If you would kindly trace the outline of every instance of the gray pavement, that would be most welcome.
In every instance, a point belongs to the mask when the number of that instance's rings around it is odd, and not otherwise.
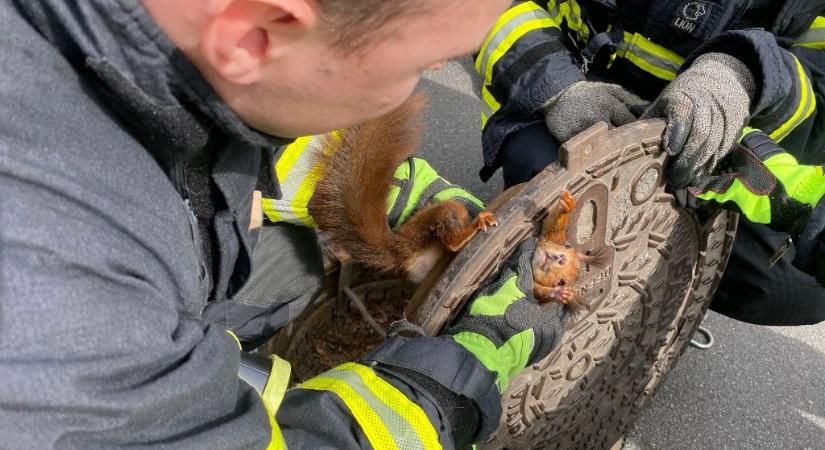
[[[756,327],[710,313],[704,323],[716,339],[716,345],[708,350],[688,349],[629,434],[626,449],[825,449],[825,324],[802,327]],[[421,154],[446,178],[467,188],[486,200],[493,198],[502,188],[500,173],[486,185],[476,176],[481,165],[480,136],[477,91],[478,79],[471,73],[468,61],[450,62],[442,71],[427,74],[420,87],[430,95],[431,106],[428,115],[428,125]]]

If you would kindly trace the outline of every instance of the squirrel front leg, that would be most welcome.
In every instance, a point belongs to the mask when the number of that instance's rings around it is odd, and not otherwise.
[[[555,302],[563,304],[566,304],[574,299],[574,292],[570,286],[562,286],[548,287],[534,282],[533,290],[536,298],[540,304],[545,304],[551,302]]]
[[[428,206],[413,217],[413,219],[422,220],[429,227],[429,233],[438,239],[446,249],[452,252],[457,252],[479,231],[486,231],[488,226],[497,226],[497,221],[493,214],[487,211],[480,212],[476,218],[472,219],[465,205],[457,200],[446,200]]]
[[[559,203],[551,208],[543,223],[542,240],[549,240],[558,244],[563,245],[566,240],[566,232],[570,213],[572,212],[576,205],[575,199],[568,191],[562,191]]]

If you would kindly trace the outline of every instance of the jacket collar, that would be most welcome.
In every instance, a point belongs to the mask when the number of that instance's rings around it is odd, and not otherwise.
[[[149,15],[138,0],[87,0],[80,2],[60,0],[12,0],[28,21],[80,71],[90,72],[107,102],[127,124],[138,139],[161,159],[192,157],[203,149],[211,131],[217,127],[232,140],[254,148],[272,148],[290,141],[265,135],[247,127],[216,94],[189,60],[173,44]]]

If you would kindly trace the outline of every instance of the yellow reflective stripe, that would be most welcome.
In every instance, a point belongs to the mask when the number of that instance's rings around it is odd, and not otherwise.
[[[797,58],[793,55],[796,66],[800,85],[801,93],[799,103],[793,115],[783,124],[769,135],[773,140],[780,141],[783,139],[797,126],[812,114],[816,106],[816,101],[811,84],[801,64]]]
[[[582,42],[587,42],[589,35],[589,30],[582,19],[581,8],[578,3],[573,0],[564,1],[556,5],[556,1],[552,0],[547,5],[550,15],[559,26],[564,18],[567,22],[567,26],[572,30],[576,32],[578,40]]]
[[[491,84],[493,68],[496,64],[510,49],[519,39],[529,32],[537,29],[553,27],[558,28],[558,24],[550,18],[549,13],[532,2],[528,2],[519,5],[506,13],[523,8],[524,11],[504,23],[482,49],[477,60],[476,69],[483,74],[487,84]],[[505,18],[502,16],[499,21]]]
[[[282,199],[276,199],[265,198],[262,202],[263,212],[271,222],[286,222],[298,225],[313,227],[317,226],[309,213],[308,205],[314,193],[315,187],[323,172],[319,157],[321,153],[328,153],[332,148],[322,146],[327,137],[331,137],[334,143],[340,140],[340,132],[335,131],[330,135],[322,135],[300,138],[286,148],[276,164],[276,172],[282,191]]]
[[[684,63],[684,58],[666,48],[654,43],[638,33],[631,34],[624,31],[624,38],[623,42],[619,44],[616,55],[626,59],[641,69],[658,78],[670,81],[674,79],[679,68]]]
[[[482,103],[481,107],[482,129],[485,127],[487,121],[500,109],[501,105],[493,96],[489,91],[488,86],[484,85],[481,90]]]
[[[304,176],[300,183],[296,193],[291,202],[292,208],[295,213],[304,224],[310,227],[316,227],[316,224],[309,214],[308,205],[314,193],[315,187],[323,172],[323,167],[319,164],[313,163],[311,169]],[[333,132],[331,136],[333,146],[341,141],[341,132]],[[335,148],[331,146],[327,146],[319,150],[324,154],[328,154]],[[318,155],[313,155],[314,159]]]
[[[263,212],[271,222],[277,222],[286,221],[281,215],[277,205],[275,199],[267,198],[266,197],[262,199],[262,204]]]
[[[305,136],[297,139],[286,147],[278,159],[275,166],[275,174],[278,180],[282,193],[282,199],[263,198],[262,203],[263,212],[271,222],[286,222],[301,225],[305,225],[299,218],[308,215],[308,211],[298,211],[297,215],[292,207],[291,200],[294,196],[298,185],[290,178],[290,174],[294,173],[297,166],[301,165],[303,156],[312,142],[314,136]]]
[[[755,132],[761,132],[762,130],[748,126],[745,126],[741,131],[739,138],[737,139],[737,143],[741,143],[742,139],[743,139],[750,134],[751,134]]]
[[[261,397],[265,408],[268,414],[271,427],[271,440],[266,450],[281,450],[286,448],[282,434],[276,421],[275,417],[285,394],[291,371],[291,367],[288,362],[272,354],[272,365],[269,378],[267,382]]]
[[[275,421],[274,417],[270,417],[270,424],[272,428],[271,441],[265,450],[284,450],[287,448],[280,429]]]
[[[821,16],[818,16],[807,31],[795,39],[794,46],[798,46],[816,49],[825,49],[825,17]]]
[[[379,377],[370,369],[362,365],[351,363],[340,365],[338,369],[353,371],[359,376],[364,384],[373,394],[407,422],[411,426],[425,450],[441,448],[436,431],[426,414],[419,405],[409,400],[406,396],[393,386]]]
[[[368,367],[353,363],[347,363],[329,371],[299,386],[301,388],[330,391],[336,393],[348,407],[368,438],[373,448],[393,448],[435,450],[441,448],[436,431],[423,410],[393,386],[379,377]]]
[[[326,377],[322,374],[302,384],[299,388],[333,392],[342,400],[360,426],[373,448],[378,449],[398,449],[394,439],[381,419],[363,398],[350,386],[345,382],[339,379]]]
[[[512,19],[517,16],[537,10],[544,11],[530,0],[512,7],[499,17],[497,21],[482,45],[475,62],[475,68],[478,73],[482,74],[482,66],[482,61],[489,59],[489,53],[498,46],[496,44],[491,46],[491,42],[496,38],[508,34],[506,31],[502,33],[502,29],[509,25]]]
[[[225,330],[233,339],[236,343],[240,351],[241,348],[242,350],[242,346],[239,340],[239,339],[233,331],[226,329],[228,330]]]
[[[281,155],[276,163],[276,174],[279,181],[284,180],[292,169],[300,156],[304,151],[312,138],[310,135],[306,137],[300,137],[286,147],[283,154]]]

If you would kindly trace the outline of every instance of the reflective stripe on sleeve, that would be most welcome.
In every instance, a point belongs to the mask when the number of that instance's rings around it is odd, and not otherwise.
[[[501,105],[493,96],[489,91],[488,86],[482,86],[481,93],[482,100],[481,107],[481,127],[484,128],[491,117],[500,109]]]
[[[428,450],[441,448],[436,431],[423,410],[392,385],[379,377],[368,367],[353,363],[347,363],[322,374],[302,384],[297,388],[332,392],[341,399],[360,426],[373,448],[408,450],[417,449]]]
[[[492,84],[492,77],[493,69],[498,60],[507,53],[517,40],[529,32],[537,29],[553,27],[559,28],[559,23],[554,21],[548,12],[533,2],[529,1],[517,5],[511,8],[500,17],[491,32],[482,46],[476,61],[476,70],[485,77],[485,84]]]
[[[792,55],[794,59],[796,69],[799,82],[800,98],[793,115],[784,123],[768,135],[776,141],[780,141],[786,137],[796,127],[810,116],[816,108],[816,101],[812,86],[804,69],[798,59]]]
[[[825,49],[825,16],[818,16],[814,21],[808,30],[795,39],[793,46],[798,46],[816,49]]]
[[[626,59],[644,71],[658,78],[670,81],[676,78],[676,73],[685,60],[679,55],[666,48],[654,43],[638,33],[631,34],[624,31],[624,40],[617,47],[616,56],[622,58]]]
[[[264,213],[271,222],[284,222],[311,227],[317,226],[309,214],[308,204],[314,192],[315,187],[322,174],[322,168],[319,163],[319,156],[333,149],[323,146],[329,137],[334,141],[340,138],[340,133],[334,132],[330,135],[320,135],[300,138],[286,147],[276,163],[275,172],[282,191],[282,199],[263,198],[262,205]]]

